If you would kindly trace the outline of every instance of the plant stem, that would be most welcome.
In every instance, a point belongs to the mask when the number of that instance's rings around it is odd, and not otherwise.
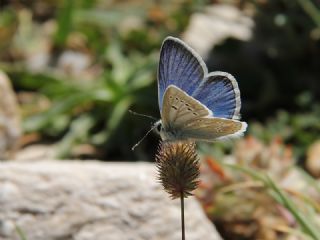
[[[180,195],[181,205],[181,226],[182,236],[182,240],[185,240],[185,230],[184,215],[184,196],[182,191]]]
[[[320,12],[319,10],[313,1],[309,0],[298,0],[298,2],[304,10],[310,17],[319,28],[320,26]]]

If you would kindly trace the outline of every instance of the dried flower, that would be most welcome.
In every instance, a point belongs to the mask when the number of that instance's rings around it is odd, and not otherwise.
[[[194,142],[162,142],[159,147],[158,152],[156,156],[156,162],[159,174],[158,178],[162,185],[165,191],[169,193],[172,199],[179,198],[182,196],[185,197],[192,195],[192,191],[196,189],[199,183],[198,177],[200,173],[199,170],[199,159],[197,155]]]

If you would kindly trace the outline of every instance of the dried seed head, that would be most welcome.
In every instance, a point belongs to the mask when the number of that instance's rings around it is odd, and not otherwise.
[[[158,178],[162,185],[165,191],[169,193],[172,199],[179,198],[182,194],[184,198],[193,194],[191,192],[197,188],[199,182],[198,178],[200,173],[199,168],[199,159],[197,155],[194,142],[162,142],[159,147],[158,152],[156,156],[156,161],[158,172]]]

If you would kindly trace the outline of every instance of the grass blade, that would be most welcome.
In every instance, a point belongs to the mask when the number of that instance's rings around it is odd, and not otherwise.
[[[222,164],[228,167],[242,172],[250,176],[256,180],[261,181],[265,184],[265,186],[272,190],[271,195],[274,199],[286,208],[295,218],[301,227],[304,233],[311,237],[315,240],[320,240],[320,234],[316,227],[316,225],[312,219],[306,217],[302,212],[297,209],[299,209],[296,205],[286,194],[283,190],[279,188],[275,182],[267,175],[259,172],[260,171],[250,169],[246,167],[233,164]]]

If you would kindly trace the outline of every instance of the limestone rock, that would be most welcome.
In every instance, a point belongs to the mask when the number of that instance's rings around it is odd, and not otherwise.
[[[156,180],[156,169],[153,164],[145,163],[105,163],[93,161],[82,162],[78,161],[42,161],[30,163],[5,162],[0,164],[0,240],[16,240],[20,239],[17,234],[16,227],[20,228],[28,240],[122,240],[157,240],[164,239],[177,240],[181,239],[180,226],[180,210],[179,200],[171,200]],[[221,239],[213,226],[205,216],[200,206],[194,198],[190,197],[185,201],[186,235],[188,240],[204,239],[209,240],[216,240]]]
[[[320,177],[320,140],[319,140],[315,142],[309,147],[307,152],[306,167],[310,173],[314,176],[318,178]]]
[[[0,159],[5,159],[12,156],[12,154],[17,147],[17,144],[21,134],[20,118],[19,114],[19,110],[16,97],[11,85],[10,81],[6,75],[0,70],[0,97],[1,95],[0,102]]]
[[[16,153],[13,160],[18,161],[28,162],[37,161],[41,161],[45,159],[53,159],[56,155],[57,154],[56,145],[52,144],[47,144],[42,143],[38,144],[32,144],[20,149]]]
[[[233,5],[223,4],[216,4],[207,7],[203,13],[196,13],[191,16],[189,25],[183,35],[183,39],[192,47],[205,59],[210,50],[215,46],[219,44],[228,38],[232,38],[244,41],[246,41],[250,39],[252,35],[252,30],[254,26],[253,20]]]

